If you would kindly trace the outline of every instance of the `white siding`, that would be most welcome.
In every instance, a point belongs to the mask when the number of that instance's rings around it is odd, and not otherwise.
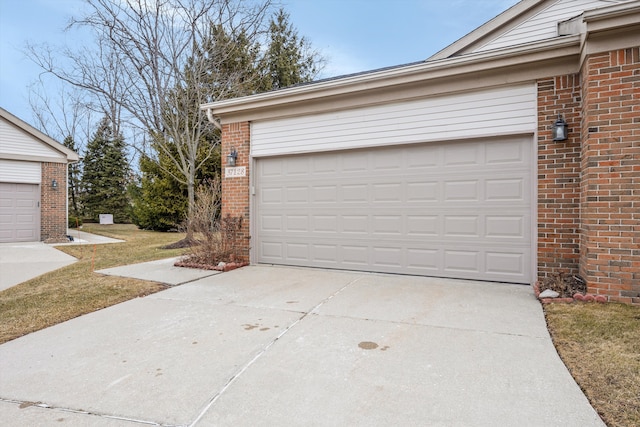
[[[525,43],[557,37],[557,27],[558,23],[580,15],[583,11],[620,3],[625,0],[559,0],[536,15],[481,47],[474,51],[479,52],[512,46]]]
[[[41,181],[41,164],[36,162],[31,162],[19,161],[0,159],[0,182],[25,183],[39,184]]]
[[[0,119],[0,157],[7,154],[14,155],[38,157],[57,159],[67,159],[64,155],[20,129],[3,119]]]
[[[305,116],[251,123],[251,154],[255,157],[288,154],[318,152],[335,150],[404,144],[488,136],[507,133],[533,133],[536,128],[536,89],[534,84],[527,84],[397,103]]]

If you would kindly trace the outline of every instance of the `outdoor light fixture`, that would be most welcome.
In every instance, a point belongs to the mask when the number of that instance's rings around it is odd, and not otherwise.
[[[234,167],[236,166],[237,152],[235,149],[236,148],[232,148],[230,152],[227,156],[227,165],[230,167]]]
[[[52,180],[51,185],[53,189],[57,189],[58,188],[58,184],[56,180],[54,180],[56,179]]]
[[[558,115],[558,118],[553,125],[552,129],[553,141],[562,141],[568,139],[568,126],[566,122],[562,119],[561,115]]]

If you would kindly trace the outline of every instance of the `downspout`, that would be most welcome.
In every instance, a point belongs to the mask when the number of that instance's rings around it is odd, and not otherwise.
[[[209,122],[213,124],[217,129],[222,130],[220,119],[213,116],[213,112],[211,108],[207,108],[206,110],[206,114],[209,121]]]

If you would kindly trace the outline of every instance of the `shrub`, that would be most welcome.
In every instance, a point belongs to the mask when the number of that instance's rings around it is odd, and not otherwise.
[[[68,219],[68,228],[77,228],[83,224],[83,220],[81,218],[74,216],[69,216]]]

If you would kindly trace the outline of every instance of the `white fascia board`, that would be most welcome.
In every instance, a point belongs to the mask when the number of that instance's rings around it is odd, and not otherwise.
[[[437,60],[446,58],[466,50],[483,39],[492,34],[496,37],[502,32],[508,31],[515,25],[520,24],[528,15],[531,10],[535,8],[538,9],[541,4],[549,2],[551,0],[523,0],[508,9],[466,35],[429,57],[428,60]]]
[[[209,117],[221,117],[227,114],[232,114],[269,108],[301,101],[307,102],[336,96],[347,95],[445,77],[465,74],[534,62],[564,58],[568,55],[580,55],[580,36],[576,35],[535,42],[523,45],[421,63],[328,80],[249,96],[203,104],[199,107],[207,113]],[[578,62],[576,59],[576,72]]]

